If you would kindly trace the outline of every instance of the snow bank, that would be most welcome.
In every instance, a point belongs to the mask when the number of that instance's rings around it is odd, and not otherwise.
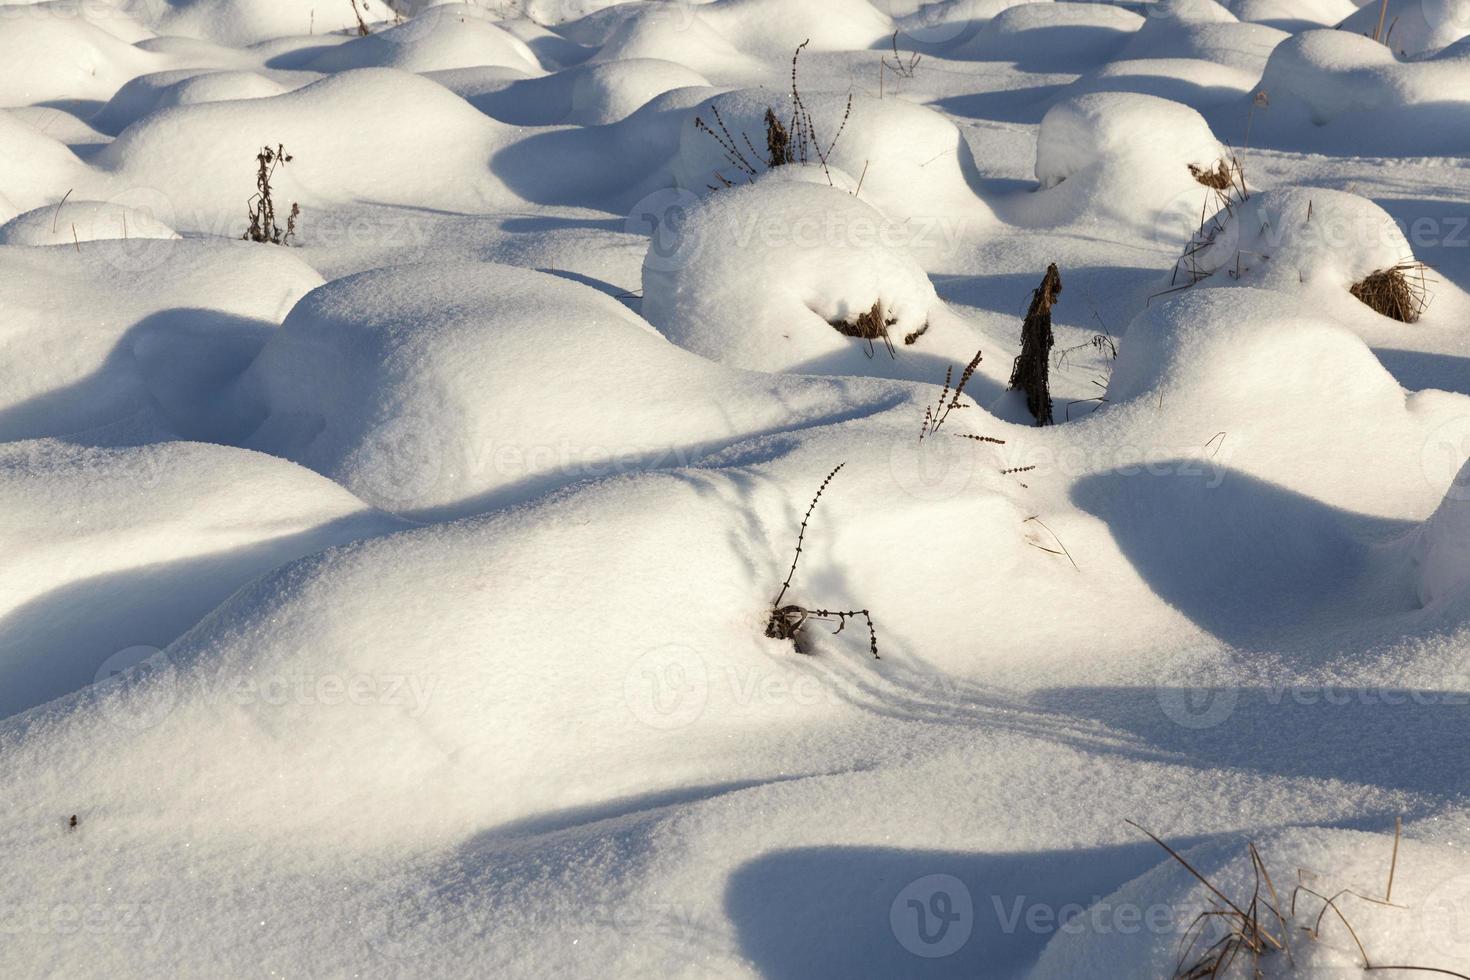
[[[167,59],[130,45],[86,20],[38,12],[33,15],[3,15],[4,30],[0,30],[0,63],[7,67],[0,81],[0,107],[23,106],[74,99],[106,101],[128,80],[140,74],[169,67]]]
[[[1178,276],[1186,281],[1203,276],[1200,287],[1245,285],[1299,295],[1323,311],[1347,320],[1360,319],[1366,307],[1347,291],[1371,273],[1414,261],[1414,252],[1394,219],[1377,204],[1351,193],[1317,188],[1281,188],[1258,193],[1207,220],[1203,230],[1188,247],[1189,256],[1180,260]],[[1200,218],[1198,210],[1192,215],[1178,214],[1181,227]]]
[[[1470,461],[1466,461],[1459,470],[1439,507],[1414,537],[1411,544],[1411,560],[1417,572],[1417,594],[1424,605],[1463,598],[1470,583]],[[1453,437],[1463,435],[1464,424],[1437,432],[1438,439],[1426,446],[1426,459],[1432,454],[1447,456],[1452,462],[1467,456],[1466,447]]]
[[[0,320],[0,340],[8,350],[27,352],[0,362],[0,441],[71,434],[139,419],[153,437],[171,430],[187,433],[206,423],[221,381],[244,369],[263,341],[262,333],[274,326],[300,296],[321,282],[320,276],[287,249],[245,243],[130,239],[41,248],[0,247],[0,275],[8,296],[7,316]]]
[[[594,64],[574,73],[574,79],[569,95],[570,103],[566,121],[582,125],[604,125],[624,119],[659,95],[680,88],[709,86],[709,81],[696,72],[678,63],[649,59]]]
[[[334,72],[356,68],[387,67],[412,72],[418,72],[490,65],[511,68],[527,74],[540,72],[541,66],[532,51],[523,41],[487,20],[481,9],[467,4],[449,4],[431,7],[400,24],[347,42],[326,51],[302,66],[313,71]]]
[[[325,35],[340,32],[356,33],[358,21],[351,6],[345,3],[323,4],[304,4],[297,0],[167,0],[167,2],[139,4],[148,15],[146,21],[160,33],[206,39],[224,45],[241,47],[288,36]],[[357,0],[357,7],[369,25],[393,20],[393,12],[383,0]]]
[[[4,110],[0,110],[0,187],[15,208],[27,210],[43,204],[57,202],[86,172],[86,167],[67,146]]]
[[[643,315],[672,341],[703,356],[728,365],[756,370],[827,374],[884,374],[933,380],[944,373],[933,357],[966,363],[979,345],[978,336],[939,301],[925,272],[904,248],[905,238],[925,232],[919,224],[892,220],[846,191],[829,187],[807,168],[807,180],[790,179],[780,167],[753,185],[722,190],[689,209],[682,225],[655,237],[643,265]],[[890,357],[881,339],[872,343],[838,332],[833,321],[852,322],[878,304],[897,355]]]
[[[1259,75],[1275,47],[1289,36],[1286,32],[1262,25],[1240,23],[1236,16],[1212,0],[1158,0],[1147,8],[1149,16],[1143,25],[1122,50],[1121,58],[1192,58]]]
[[[12,558],[0,578],[0,718],[93,684],[109,659],[123,651],[167,646],[243,583],[274,567],[325,547],[396,528],[395,520],[372,513],[343,489],[293,464],[256,453],[206,444],[173,442],[119,450],[89,449],[50,440],[0,444],[0,545]]]
[[[1385,48],[1404,56],[1414,58],[1433,54],[1470,35],[1470,12],[1460,0],[1388,0],[1383,41]],[[1368,2],[1337,25],[1341,31],[1370,38],[1377,32],[1383,4]]]
[[[44,206],[22,214],[0,226],[0,245],[46,246],[51,245],[71,245],[105,239],[174,239],[181,237],[149,211],[117,202],[95,201],[78,201],[69,199],[59,206]]]
[[[1035,174],[1041,186],[1040,193],[1017,204],[1018,216],[1028,224],[1122,225],[1131,229],[1154,231],[1160,215],[1180,199],[1203,201],[1209,189],[1201,185],[1189,167],[1212,172],[1229,153],[1196,110],[1158,97],[1126,93],[1084,94],[1058,102],[1043,117],[1036,149]]]
[[[1235,102],[1255,91],[1260,73],[1226,66],[1194,58],[1147,58],[1115,61],[1080,79],[1065,90],[1065,97],[1102,92],[1136,93],[1164,98],[1200,110]]]
[[[432,81],[390,69],[348,71],[274,98],[184,106],[153,112],[128,128],[97,155],[95,162],[111,179],[111,186],[155,188],[170,198],[179,229],[231,235],[243,221],[243,201],[254,186],[255,157],[264,141],[283,144],[294,160],[276,169],[273,181],[278,203],[299,202],[307,214],[302,228],[310,224],[310,209],[358,199],[436,207],[475,209],[508,196],[503,184],[490,173],[488,159],[508,131]],[[379,138],[386,127],[394,133],[392,141]]]
[[[945,53],[950,57],[1013,62],[1025,72],[1079,72],[1089,67],[1094,67],[1115,57],[1133,33],[1145,23],[1144,18],[1122,7],[1109,4],[1062,2],[1018,4],[1002,10],[984,24],[974,36],[956,45]]]
[[[1284,30],[1295,32],[1321,27],[1333,27],[1357,11],[1358,5],[1352,0],[1235,0],[1227,6],[1243,22],[1262,23]]]
[[[391,510],[482,506],[478,498],[507,502],[562,484],[640,466],[680,465],[728,440],[839,408],[836,389],[784,394],[778,382],[725,372],[672,346],[616,301],[577,283],[527,270],[479,263],[438,267],[402,267],[350,276],[315,291],[295,308],[244,379],[248,390],[261,400],[265,418],[248,445],[296,460],[340,482],[365,500]]]
[[[1229,466],[1338,506],[1363,512],[1429,514],[1443,495],[1448,478],[1427,478],[1420,452],[1436,429],[1466,414],[1470,399],[1437,391],[1406,393],[1358,336],[1314,303],[1244,286],[1236,289],[1190,289],[1154,303],[1127,326],[1108,390],[1109,406],[1131,403],[1131,411],[1152,413],[1157,422],[1192,432],[1201,445],[1223,431]],[[1353,438],[1342,439],[1343,419],[1353,419]]]
[[[816,140],[830,167],[861,180],[861,198],[896,220],[912,217],[949,218],[972,233],[992,220],[990,210],[969,185],[975,167],[968,145],[952,122],[933,110],[894,98],[881,99],[859,94],[852,95],[850,112],[847,93],[801,90],[801,99],[813,122]],[[731,160],[721,142],[731,140],[756,173],[766,171],[766,111],[773,110],[781,124],[791,130],[795,111],[790,94],[752,88],[714,96],[688,112],[688,122],[679,130],[679,147],[671,168],[676,185],[701,194],[726,182],[742,183],[751,176]],[[721,136],[717,139],[693,123],[696,118]],[[815,145],[808,152],[808,163],[817,163]]]
[[[1461,42],[1424,61],[1400,62],[1387,46],[1345,31],[1309,31],[1284,41],[1272,52],[1259,87],[1269,94],[1270,108],[1256,112],[1251,139],[1261,145],[1399,156],[1459,152],[1458,134],[1470,120],[1470,42]]]
[[[1462,849],[1408,832],[1395,853],[1394,833],[1303,827],[1271,832],[1255,842],[1279,897],[1273,901],[1263,883],[1259,897],[1277,907],[1286,923],[1292,967],[1285,952],[1271,951],[1258,962],[1263,975],[1321,979],[1377,975],[1364,970],[1363,950],[1373,963],[1454,970],[1462,966],[1470,949],[1454,916],[1470,896],[1470,859]],[[1099,902],[1055,935],[1027,980],[1088,976],[1159,977],[1176,975],[1181,957],[1180,942],[1200,913],[1220,908],[1217,897],[1176,860],[1164,856],[1158,866]],[[1250,907],[1258,877],[1243,840],[1186,848],[1182,857],[1241,910]],[[1211,944],[1224,936],[1229,924],[1206,920],[1202,939],[1193,945],[1183,967],[1193,967]],[[1223,977],[1248,977],[1255,960],[1243,949]],[[1261,925],[1279,938],[1283,926],[1262,908]],[[1382,903],[1389,883],[1390,865],[1394,865],[1391,906]],[[1352,931],[1324,902],[1332,896]],[[1310,889],[1297,894],[1295,915],[1291,914],[1291,896],[1299,883]]]

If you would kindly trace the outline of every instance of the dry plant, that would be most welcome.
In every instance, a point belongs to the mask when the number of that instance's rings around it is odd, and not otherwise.
[[[950,412],[968,407],[959,400],[983,358],[983,351],[977,350],[976,354],[964,368],[957,383],[951,389],[951,382],[953,378],[952,365],[946,367],[945,381],[938,402],[933,406],[926,406],[919,438],[920,442],[928,435],[936,433],[947,419]],[[1005,444],[1005,440],[993,437],[968,434],[957,434],[960,438],[1000,445]]]
[[[803,550],[804,536],[811,516],[822,494],[837,473],[845,466],[845,462],[835,467],[821,483],[801,522],[792,563],[786,579],[772,603],[765,631],[767,637],[791,641],[798,653],[807,654],[812,652],[811,644],[804,632],[807,623],[812,620],[837,621],[838,625],[833,635],[843,632],[848,618],[862,616],[866,622],[870,633],[870,651],[875,659],[879,659],[877,636],[869,610],[861,609],[840,611],[821,609],[810,609],[794,604],[781,605],[790,586]]]
[[[1111,336],[1104,334],[1096,334],[1086,342],[1059,351],[1055,359],[1055,368],[1062,371],[1067,365],[1067,359],[1072,354],[1090,348],[1105,356],[1109,367],[1106,373],[1090,380],[1093,385],[1101,389],[1103,393],[1098,396],[1069,400],[1065,407],[1065,420],[1070,421],[1070,410],[1074,405],[1091,402],[1107,402],[1106,393],[1111,380],[1111,365],[1118,355],[1117,347]]]
[[[840,333],[846,336],[865,340],[867,344],[867,353],[869,357],[874,356],[874,340],[882,340],[891,358],[896,356],[896,351],[887,329],[896,324],[898,318],[888,316],[882,306],[881,300],[875,300],[872,307],[851,320],[832,320],[828,323]],[[913,342],[906,338],[906,343]]]
[[[766,129],[766,153],[762,155],[746,132],[738,140],[730,131],[717,106],[711,103],[710,110],[715,122],[713,127],[697,115],[694,122],[697,129],[716,141],[728,162],[750,182],[760,173],[762,166],[766,169],[792,164],[818,163],[829,183],[833,184],[828,161],[851,115],[852,97],[848,96],[844,114],[832,139],[824,146],[818,137],[814,121],[801,96],[798,83],[798,61],[800,53],[809,43],[809,38],[797,47],[792,60],[790,98],[793,115],[784,123],[774,109],[768,108],[764,118]],[[716,170],[713,175],[722,187],[730,187],[735,183]],[[718,190],[715,186],[707,185],[709,190]]]
[[[1022,328],[1020,353],[1015,360],[1009,383],[1011,389],[1019,388],[1025,392],[1028,408],[1039,425],[1052,425],[1052,404],[1049,388],[1050,351],[1054,344],[1051,311],[1063,287],[1057,266],[1051,263],[1039,287],[1035,290]]]
[[[359,9],[358,0],[349,0],[353,11],[357,21],[357,32],[359,36],[368,36],[371,31],[364,19],[362,9]],[[364,9],[366,5],[366,0],[364,0]]]
[[[284,228],[278,225],[270,181],[277,166],[289,163],[294,158],[285,152],[283,145],[278,144],[277,148],[263,147],[256,159],[258,164],[256,180],[257,192],[247,202],[249,226],[241,239],[262,243],[288,245],[295,232],[295,223],[300,214],[299,204],[293,202]]]
[[[899,51],[897,43],[898,32],[896,29],[891,38],[892,52],[892,61],[885,55],[880,57],[880,101],[884,96],[885,72],[893,72],[898,78],[909,79],[914,78],[917,65],[923,60],[921,55],[914,51],[906,60]]]
[[[1225,976],[1235,961],[1249,957],[1252,977],[1263,977],[1261,962],[1282,955],[1293,969],[1289,921],[1296,920],[1298,899],[1305,894],[1323,903],[1311,925],[1297,926],[1312,941],[1320,941],[1329,909],[1352,939],[1367,972],[1396,970],[1422,972],[1470,980],[1466,975],[1438,967],[1374,964],[1357,932],[1338,901],[1349,896],[1377,905],[1406,908],[1391,901],[1401,835],[1401,820],[1395,821],[1395,834],[1384,897],[1380,899],[1342,888],[1330,896],[1302,884],[1305,869],[1298,869],[1298,883],[1291,893],[1284,911],[1276,888],[1254,841],[1247,844],[1255,884],[1248,902],[1236,903],[1163,840],[1133,820],[1125,821],[1153,840],[1210,892],[1210,908],[1200,912],[1187,926],[1181,938],[1173,980],[1214,980]],[[1210,925],[1218,926],[1218,938],[1204,946]]]
[[[1408,261],[1370,274],[1350,287],[1351,294],[1379,314],[1407,324],[1416,323],[1428,306],[1428,280],[1425,264],[1415,261]]]

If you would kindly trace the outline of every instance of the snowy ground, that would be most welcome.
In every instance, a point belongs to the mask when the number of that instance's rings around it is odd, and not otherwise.
[[[1261,955],[1243,948],[1218,976],[1411,978],[1470,974],[1470,452],[1470,1],[1168,0],[1150,5],[992,0],[474,0],[0,0],[0,587],[0,977],[769,977],[1170,978],[1198,963],[1253,900]],[[1051,262],[1062,275],[1049,360],[1056,425],[1039,428],[1009,381],[1028,304]],[[1380,315],[1349,290],[1373,272],[1420,261],[1430,304],[1415,324]],[[814,493],[839,463],[808,522],[784,605],[869,612],[844,622],[807,621],[796,643],[764,635]],[[299,205],[288,245],[243,241],[262,147],[289,153],[269,175],[278,223]],[[984,356],[942,427],[919,440],[926,415],[979,349]],[[771,167],[766,110],[787,127],[796,161]],[[893,347],[838,332],[877,306]],[[1224,160],[1233,185],[1205,186]]]

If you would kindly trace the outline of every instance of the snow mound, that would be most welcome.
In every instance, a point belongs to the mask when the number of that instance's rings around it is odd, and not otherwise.
[[[570,103],[567,121],[582,125],[603,125],[623,120],[661,94],[680,88],[709,86],[709,81],[695,71],[673,62],[649,59],[594,64],[576,73],[570,92]]]
[[[59,16],[38,11],[33,15],[5,16],[2,11],[16,9],[0,6],[0,16],[4,17],[4,29],[0,31],[0,63],[7,67],[0,81],[0,107],[24,106],[75,99],[106,101],[128,80],[140,74],[168,67],[164,58],[131,45],[84,19]]]
[[[1236,101],[1254,92],[1260,74],[1193,58],[1149,58],[1114,61],[1065,89],[1067,97],[1089,93],[1117,92],[1150,95],[1181,103],[1199,111]]]
[[[212,412],[213,387],[246,367],[263,342],[262,333],[274,327],[299,297],[321,282],[321,277],[288,250],[235,241],[104,240],[46,248],[0,247],[0,273],[10,304],[0,324],[0,344],[11,350],[26,349],[28,356],[0,361],[0,440],[67,435],[138,420],[149,434],[192,431]]]
[[[1071,2],[1022,3],[1002,10],[980,28],[973,37],[953,47],[947,54],[951,57],[1013,62],[1023,70],[1033,72],[1076,72],[1085,67],[1094,67],[1115,57],[1132,35],[1144,25],[1146,19],[1122,7],[1106,4]]]
[[[345,4],[304,4],[297,0],[168,0],[138,4],[148,14],[147,21],[158,33],[203,39],[234,47],[242,47],[282,37],[334,34],[338,32],[356,33],[358,21],[352,6]],[[357,0],[356,6],[369,24],[392,20],[394,11],[382,0]]]
[[[1121,58],[1187,58],[1208,62],[1259,75],[1274,48],[1289,36],[1286,32],[1260,24],[1239,22],[1236,16],[1212,0],[1164,0],[1148,5],[1149,17],[1120,53]]]
[[[34,246],[67,245],[109,239],[174,239],[181,237],[149,211],[117,202],[68,200],[59,206],[44,206],[25,213],[0,226],[0,245]]]
[[[122,651],[165,647],[248,580],[276,566],[322,548],[397,528],[392,518],[371,513],[346,491],[298,466],[260,454],[213,445],[174,442],[117,450],[89,449],[50,440],[0,444],[0,545],[14,560],[0,576],[0,718],[90,685],[110,658]]]
[[[914,222],[895,222],[846,191],[829,187],[807,167],[808,181],[783,176],[784,166],[752,185],[723,190],[692,206],[672,239],[656,235],[643,264],[643,315],[672,341],[704,357],[744,369],[821,374],[885,374],[931,379],[942,376],[944,365],[932,363],[934,356],[965,364],[979,345],[978,336],[939,300],[925,272],[902,246],[906,237],[921,232]],[[897,353],[890,357],[881,338],[871,342],[839,332],[833,322],[853,325],[876,305],[887,323],[886,333]]]
[[[676,465],[723,441],[835,407],[817,390],[771,403],[776,381],[733,375],[675,348],[619,303],[578,283],[515,267],[476,263],[435,268],[399,267],[341,278],[309,295],[294,309],[253,366],[244,384],[263,406],[264,420],[247,444],[309,465],[384,509],[474,508],[487,494],[505,500],[637,465]]]
[[[1373,962],[1447,970],[1462,967],[1470,948],[1456,915],[1470,896],[1470,858],[1462,849],[1408,834],[1395,848],[1395,835],[1303,826],[1269,833],[1255,842],[1278,897],[1274,902],[1263,883],[1257,896],[1257,873],[1244,841],[1200,845],[1183,851],[1183,858],[1239,909],[1248,909],[1254,895],[1278,908],[1285,923],[1292,967],[1283,951],[1270,951],[1258,961],[1263,975],[1318,980],[1379,976],[1364,969],[1363,950]],[[1196,964],[1230,926],[1216,917],[1205,920],[1197,941],[1189,932],[1200,914],[1220,908],[1219,898],[1177,861],[1165,856],[1159,865],[1082,913],[1073,928],[1061,928],[1028,976],[1028,980],[1049,980],[1084,976],[1164,977],[1177,975],[1183,938],[1186,969]],[[1255,959],[1242,949],[1231,967],[1217,975],[1230,980],[1251,976]],[[1279,941],[1283,925],[1262,907],[1260,921]],[[1391,905],[1383,904],[1389,880],[1390,865],[1394,865]],[[1352,930],[1325,903],[1331,897]],[[1293,915],[1291,897],[1299,883],[1303,885]]]
[[[421,72],[490,65],[511,68],[527,74],[541,72],[541,66],[531,49],[521,40],[485,18],[480,9],[466,4],[449,4],[430,7],[399,25],[362,37],[358,37],[325,52],[304,65],[309,70],[335,72],[356,68],[385,67],[412,72]]]
[[[1378,29],[1380,15],[1385,17],[1386,49],[1408,57],[1420,57],[1433,54],[1470,35],[1470,13],[1459,0],[1388,0],[1386,16],[1380,3],[1366,3],[1337,26],[1342,32],[1371,38]]]
[[[1357,10],[1359,5],[1351,0],[1233,0],[1228,8],[1243,22],[1262,23],[1295,33],[1306,30],[1337,25]]]
[[[1328,189],[1289,187],[1257,193],[1206,221],[1205,227],[1188,248],[1189,255],[1180,261],[1180,275],[1193,279],[1204,277],[1199,286],[1251,286],[1301,295],[1323,309],[1348,320],[1366,308],[1347,291],[1370,274],[1414,261],[1414,252],[1396,221],[1376,203],[1353,194]],[[1197,209],[1192,216],[1178,215],[1181,226],[1200,217]]]
[[[15,208],[28,210],[43,204],[59,201],[68,187],[75,186],[75,181],[86,172],[86,167],[67,146],[6,111],[0,109],[0,188]]]
[[[1463,41],[1424,61],[1400,62],[1385,45],[1351,32],[1312,30],[1283,41],[1271,54],[1259,87],[1269,93],[1270,108],[1256,113],[1253,141],[1288,148],[1397,155],[1458,152],[1461,145],[1456,135],[1470,120],[1470,42]]]
[[[1243,287],[1234,289],[1190,289],[1156,302],[1128,324],[1108,389],[1109,407],[1130,403],[1132,411],[1156,413],[1197,436],[1199,444],[1224,431],[1224,455],[1231,467],[1357,511],[1428,515],[1439,502],[1453,472],[1440,477],[1425,470],[1422,448],[1438,428],[1466,415],[1470,400],[1440,391],[1405,392],[1360,337],[1318,306],[1277,292]],[[1352,419],[1354,438],[1340,438],[1345,419]]]
[[[484,117],[461,99],[427,79],[390,69],[364,69],[340,73],[292,92],[269,98],[185,106],[155,112],[136,122],[97,155],[95,163],[111,176],[115,186],[157,188],[171,200],[181,231],[229,232],[242,218],[242,188],[252,187],[255,157],[265,138],[283,144],[294,160],[276,169],[273,181],[278,202],[299,202],[308,213],[302,229],[310,224],[310,208],[358,199],[436,207],[476,207],[506,195],[503,184],[490,173],[487,163],[505,127]],[[392,141],[379,138],[386,127],[395,133]]]
[[[974,167],[969,146],[953,123],[934,110],[897,99],[854,94],[849,105],[848,93],[801,91],[801,100],[812,120],[816,135],[806,161],[815,165],[817,145],[826,156],[830,168],[861,179],[861,197],[893,218],[944,216],[972,233],[991,220],[991,211],[969,186]],[[710,98],[688,113],[688,122],[680,129],[678,151],[672,167],[675,184],[700,194],[727,182],[742,183],[752,176],[732,161],[723,143],[731,142],[758,175],[766,170],[766,112],[773,111],[783,126],[792,131],[795,110],[790,93],[776,94],[760,88],[726,93]],[[694,123],[695,118],[719,135],[718,139]]]
[[[1028,223],[1120,224],[1137,229],[1157,229],[1159,215],[1180,199],[1200,201],[1207,190],[1189,168],[1213,172],[1230,152],[1216,139],[1205,120],[1192,108],[1154,96],[1125,93],[1096,93],[1076,96],[1056,103],[1043,118],[1037,143],[1035,171],[1042,192],[1019,206]]]
[[[1470,582],[1470,462],[1466,462],[1459,470],[1439,507],[1414,536],[1411,547],[1412,561],[1417,573],[1417,594],[1422,604],[1429,605],[1465,596]],[[1442,438],[1426,447],[1426,453],[1435,452],[1458,459],[1466,455],[1460,441],[1447,437],[1462,434],[1466,426],[1461,422],[1453,433],[1446,429],[1437,434]]]

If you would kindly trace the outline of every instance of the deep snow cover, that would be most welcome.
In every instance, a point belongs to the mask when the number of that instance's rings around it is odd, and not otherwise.
[[[1470,976],[1470,4],[1463,0],[927,0],[0,0],[0,977],[647,977],[1300,978]],[[1053,425],[1038,425],[1012,373],[1048,372]],[[1035,293],[1055,263],[1061,292]]]

